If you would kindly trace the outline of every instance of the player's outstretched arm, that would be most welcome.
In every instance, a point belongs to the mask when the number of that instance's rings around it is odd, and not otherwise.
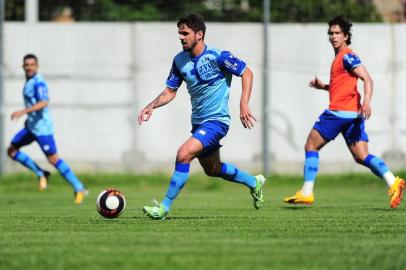
[[[314,88],[328,91],[329,90],[329,86],[328,84],[324,84],[316,75],[315,78],[309,82],[309,86]]]
[[[352,70],[352,73],[359,78],[364,82],[364,96],[363,101],[361,107],[361,112],[360,112],[365,119],[369,119],[372,113],[370,103],[372,98],[373,88],[373,81],[369,73],[366,68],[362,65],[359,66]]]
[[[166,87],[163,92],[159,94],[156,98],[143,109],[141,111],[138,116],[138,121],[139,125],[141,125],[143,121],[148,121],[152,115],[152,113],[154,109],[165,105],[175,98],[176,94],[176,89],[172,89],[168,87]]]
[[[44,108],[48,105],[48,101],[40,101],[31,107],[30,107],[20,110],[13,112],[10,117],[11,117],[11,120],[17,120],[24,115],[29,113],[32,112],[40,110]]]
[[[256,120],[255,116],[251,113],[248,103],[249,103],[250,98],[252,90],[253,80],[253,74],[249,67],[247,67],[242,75],[242,92],[240,102],[240,118],[241,122],[245,128],[251,129],[254,125],[254,123]]]

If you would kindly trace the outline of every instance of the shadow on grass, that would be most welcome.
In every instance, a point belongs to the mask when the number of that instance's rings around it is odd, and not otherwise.
[[[234,219],[238,218],[245,219],[244,217],[238,216],[179,216],[173,217],[167,217],[163,220],[154,220],[156,221],[175,221],[196,220],[222,220],[230,218]],[[116,223],[121,221],[140,220],[148,220],[155,221],[147,216],[128,216],[126,217],[120,217],[111,219],[107,218],[93,218],[89,220],[90,222],[95,223],[101,224],[104,223]]]
[[[280,207],[283,209],[292,210],[300,210],[311,209],[311,207],[310,206],[302,205],[292,205],[288,206],[284,206]]]
[[[290,210],[302,210],[302,211],[307,209],[311,210],[312,209],[324,209],[322,210],[329,209],[335,209],[333,210],[341,209],[345,209],[347,208],[352,210],[366,211],[364,210],[371,211],[392,212],[396,213],[397,212],[405,212],[406,210],[406,209],[402,208],[398,209],[393,209],[386,207],[361,207],[357,208],[357,209],[345,206],[314,206],[312,207],[304,205],[295,205],[293,206],[284,206],[280,207],[283,209]]]
[[[374,208],[369,207],[365,207],[363,208],[359,208],[363,210],[375,211],[390,212],[395,212],[393,213],[399,212],[403,212],[406,210],[404,209],[396,209],[386,208],[382,208],[372,207]]]

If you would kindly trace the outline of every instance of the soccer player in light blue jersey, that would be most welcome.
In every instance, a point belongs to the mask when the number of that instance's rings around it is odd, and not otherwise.
[[[220,141],[228,132],[230,121],[228,105],[230,84],[233,75],[242,77],[242,93],[240,103],[240,119],[244,127],[251,129],[256,120],[248,105],[252,88],[253,74],[244,61],[237,58],[229,52],[216,49],[206,45],[204,41],[206,27],[202,15],[193,13],[179,19],[177,24],[179,37],[184,51],[176,55],[173,61],[171,70],[166,82],[166,87],[162,93],[150,103],[139,113],[138,120],[139,124],[150,119],[154,109],[167,104],[175,98],[178,89],[184,80],[191,98],[192,110],[191,120],[192,124],[191,137],[184,142],[177,151],[175,167],[165,198],[159,203],[155,201],[156,206],[145,206],[142,210],[153,219],[165,219],[175,199],[188,180],[190,164],[193,159],[197,157],[207,176],[220,177],[226,180],[244,185],[249,188],[256,209],[262,208],[263,202],[262,188],[266,179],[261,175],[253,176],[229,163],[222,162],[220,158]]]
[[[39,184],[39,190],[44,191],[47,187],[50,173],[39,166],[26,154],[19,149],[35,141],[38,143],[48,160],[58,171],[74,189],[74,200],[76,204],[81,204],[88,191],[75,175],[66,162],[58,156],[57,150],[53,134],[53,126],[48,107],[49,99],[47,83],[41,75],[37,73],[38,69],[38,60],[36,56],[32,54],[27,54],[23,59],[23,68],[25,72],[26,80],[23,90],[23,95],[25,108],[14,112],[10,115],[12,120],[17,120],[21,117],[27,114],[27,118],[25,122],[25,127],[16,134],[12,140],[7,152],[10,157],[32,171],[37,175]]]

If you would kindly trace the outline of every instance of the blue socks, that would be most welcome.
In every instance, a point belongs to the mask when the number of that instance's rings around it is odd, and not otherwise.
[[[168,188],[166,196],[162,202],[162,204],[165,208],[165,211],[168,212],[173,202],[187,181],[189,176],[190,164],[179,163],[175,163],[175,170],[171,178],[171,181]]]
[[[27,155],[24,153],[18,150],[13,158],[13,159],[18,162],[32,171],[39,177],[44,176],[43,170]]]
[[[384,161],[381,159],[373,155],[369,154],[365,159],[364,161],[364,165],[370,169],[374,174],[381,178],[382,178],[385,173],[389,171],[389,170]]]
[[[305,154],[304,173],[304,181],[315,181],[318,172],[319,164],[319,153],[314,151],[307,151]]]
[[[84,190],[84,186],[83,185],[78,179],[73,172],[69,167],[66,162],[65,162],[61,159],[56,163],[55,167],[63,177],[71,184],[75,191],[75,192]],[[24,153],[18,150],[13,158],[16,162],[17,161],[32,171],[39,177],[44,176],[44,172],[43,171],[29,156]]]
[[[55,167],[59,172],[65,179],[67,182],[71,184],[75,192],[82,191],[85,189],[83,185],[75,175],[68,165],[64,160],[60,159],[55,165]]]
[[[246,186],[250,188],[255,188],[256,186],[256,178],[246,172],[238,170],[234,165],[227,163],[221,163],[221,172],[219,176],[228,181],[244,184]]]
[[[187,181],[189,176],[190,164],[176,163],[174,172],[172,176],[171,180],[166,196],[162,202],[162,204],[165,208],[165,211],[169,211],[170,208],[173,202]],[[253,176],[243,171],[238,170],[235,166],[227,163],[222,163],[221,172],[219,176],[226,180],[233,182],[240,183],[245,185],[250,188],[255,188],[256,184],[256,178]]]

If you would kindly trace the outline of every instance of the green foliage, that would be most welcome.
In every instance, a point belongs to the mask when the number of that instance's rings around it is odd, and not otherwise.
[[[326,0],[274,0],[272,3],[272,22],[325,22],[338,15],[342,15],[352,21],[363,22],[381,22],[382,20],[381,16],[378,13],[371,0],[346,0],[342,1]]]
[[[5,3],[4,9],[5,13],[4,15],[7,20],[19,21],[23,21],[24,19],[24,14],[25,0],[6,0]],[[1,1],[0,0],[1,4],[3,4],[3,1]]]
[[[157,6],[149,1],[141,1],[137,0],[125,2],[132,2],[127,4],[120,3],[116,3],[110,0],[101,0],[97,2],[99,3],[91,7],[91,10],[81,10],[79,5],[79,12],[74,11],[77,16],[79,21],[148,21],[152,18],[157,18],[159,14],[159,11]]]
[[[73,17],[79,21],[176,21],[180,16],[192,12],[199,12],[209,21],[232,22],[261,22],[263,17],[263,0],[191,0],[187,1],[169,0],[79,0],[75,1],[67,0],[39,0],[40,10],[40,19],[46,21],[52,20],[63,7],[70,7],[73,11]],[[276,22],[325,22],[335,16],[343,15],[353,21],[360,22],[379,22],[383,20],[377,12],[372,0],[271,0],[271,21]],[[24,0],[7,0],[6,5],[7,20],[23,20],[24,10]]]

